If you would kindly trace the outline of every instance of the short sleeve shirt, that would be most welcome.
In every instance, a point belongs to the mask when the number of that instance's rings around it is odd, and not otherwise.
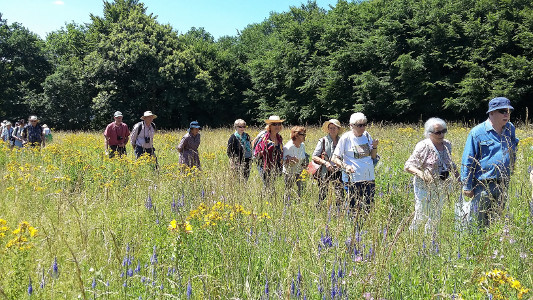
[[[372,144],[372,139],[366,131],[362,136],[356,137],[353,132],[349,131],[342,135],[333,154],[339,157],[348,165],[354,167],[355,171],[354,173],[349,174],[343,171],[342,177],[344,182],[354,182],[375,180],[373,161],[370,155],[371,151],[370,145]]]

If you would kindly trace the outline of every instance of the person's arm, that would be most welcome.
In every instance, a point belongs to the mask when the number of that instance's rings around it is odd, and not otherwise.
[[[130,143],[132,146],[133,150],[135,150],[136,144],[136,138],[137,140],[139,129],[138,131],[138,126],[143,126],[139,124],[141,123],[136,123],[133,127],[130,136]]]
[[[477,152],[476,143],[474,138],[472,132],[468,136],[465,145],[462,158],[461,173],[461,180],[463,184],[463,194],[470,198],[474,196],[473,189],[473,180],[475,169],[474,165],[476,162],[478,157]]]
[[[126,134],[124,138],[124,141],[123,146],[125,147],[128,143],[130,134],[131,134],[127,125],[125,123],[124,125],[126,130]]]
[[[187,135],[184,135],[181,140],[177,147],[175,148],[177,149],[179,153],[182,153],[184,149],[187,142]]]

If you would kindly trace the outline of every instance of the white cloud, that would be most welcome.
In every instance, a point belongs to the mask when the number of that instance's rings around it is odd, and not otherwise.
[[[54,1],[53,4],[58,5],[64,5],[65,3],[63,1],[59,0],[58,1]]]

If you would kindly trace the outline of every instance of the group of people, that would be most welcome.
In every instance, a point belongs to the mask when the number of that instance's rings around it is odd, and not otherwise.
[[[334,190],[336,205],[348,204],[352,212],[368,214],[374,202],[375,188],[375,167],[380,158],[377,152],[380,140],[373,138],[367,130],[368,120],[363,113],[358,112],[351,115],[347,133],[337,119],[330,119],[323,124],[322,129],[326,136],[320,138],[310,157],[305,151],[306,127],[296,125],[290,129],[290,140],[284,144],[280,133],[284,120],[274,115],[265,120],[266,126],[253,140],[246,131],[247,126],[245,120],[239,119],[234,122],[235,131],[228,140],[227,149],[231,170],[242,180],[247,181],[254,161],[267,191],[273,189],[273,181],[279,176],[283,175],[287,193],[294,192],[300,197],[304,188],[303,170],[307,168],[317,181],[319,189],[317,207],[322,205],[331,186]],[[451,157],[452,145],[445,137],[447,130],[447,123],[439,118],[431,118],[426,121],[424,128],[425,139],[417,143],[414,150],[405,163],[404,170],[414,175],[413,184],[415,199],[415,210],[411,230],[423,225],[426,232],[433,231],[439,220],[445,200],[451,195],[453,182],[462,184],[462,197],[458,217],[484,227],[488,226],[492,220],[501,216],[505,207],[510,176],[513,170],[519,140],[515,137],[515,126],[509,121],[513,108],[508,98],[498,97],[490,100],[487,120],[473,128],[467,138],[459,169]],[[150,111],[146,111],[130,131],[120,111],[115,111],[114,121],[107,126],[104,132],[106,152],[110,158],[126,154],[126,145],[130,142],[137,159],[144,154],[155,157],[154,138],[156,127],[152,121],[158,117]],[[17,122],[14,129],[8,121],[2,121],[1,138],[13,147],[32,146],[45,146],[47,134],[51,134],[47,125],[40,126],[37,116],[30,116],[26,125],[23,119]],[[201,126],[194,120],[176,148],[180,155],[178,164],[193,168],[201,169],[199,151]],[[529,178],[533,186],[533,169]]]
[[[111,158],[127,154],[126,145],[130,142],[137,159],[144,154],[150,156],[156,157],[154,143],[154,136],[156,132],[156,124],[152,121],[158,117],[151,111],[145,111],[140,118],[141,121],[136,123],[130,131],[126,123],[123,122],[123,115],[120,111],[116,111],[113,116],[114,121],[108,124],[104,132],[104,142],[106,154]],[[177,147],[177,149],[180,154],[179,163],[191,167],[201,168],[198,150],[200,143],[200,131],[201,127],[197,121],[192,121],[190,125],[188,132],[182,139]]]
[[[508,98],[498,97],[490,100],[487,120],[472,129],[467,137],[460,168],[454,163],[451,155],[453,146],[445,137],[447,130],[447,123],[439,118],[431,118],[426,121],[424,128],[425,139],[419,142],[405,163],[404,170],[414,175],[413,184],[415,199],[415,212],[410,228],[415,229],[423,224],[425,232],[434,231],[439,220],[445,200],[451,196],[453,183],[462,184],[462,192],[458,216],[464,223],[477,224],[485,228],[493,220],[501,216],[505,208],[510,175],[513,169],[519,140],[515,137],[515,126],[509,121],[513,108]],[[306,127],[292,126],[289,141],[284,145],[281,134],[283,120],[274,115],[265,121],[267,127],[252,140],[245,131],[246,123],[241,118],[235,121],[235,131],[228,140],[227,151],[231,168],[244,179],[248,179],[253,160],[257,161],[259,172],[267,189],[272,188],[271,183],[276,176],[283,174],[287,191],[295,188],[299,197],[303,188],[302,180],[303,168],[313,170],[319,189],[317,206],[321,205],[332,186],[334,190],[337,205],[347,202],[354,212],[368,214],[374,202],[375,186],[375,166],[380,158],[377,152],[379,140],[373,138],[366,129],[368,120],[362,112],[351,114],[348,131],[343,133],[344,129],[338,120],[332,119],[325,122],[321,129],[327,134],[320,138],[312,154],[312,162],[319,167],[312,168],[305,150]],[[533,186],[533,169],[529,178]]]
[[[6,120],[2,121],[0,128],[0,139],[4,142],[8,143],[11,149],[15,147],[20,148],[24,146],[35,147],[44,147],[46,143],[52,141],[52,134],[50,128],[45,124],[41,125],[37,116],[32,115],[28,119],[28,123],[25,123],[25,119],[21,119],[15,122],[15,127],[10,121]]]

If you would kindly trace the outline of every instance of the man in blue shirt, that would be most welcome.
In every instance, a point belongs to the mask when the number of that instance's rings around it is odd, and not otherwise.
[[[467,138],[462,158],[461,178],[463,183],[463,194],[468,198],[472,198],[470,209],[470,222],[477,222],[482,226],[487,226],[493,218],[501,215],[505,206],[507,189],[510,177],[514,164],[518,140],[515,136],[515,126],[509,122],[512,109],[509,99],[502,97],[496,97],[489,102],[488,119],[471,130]]]

